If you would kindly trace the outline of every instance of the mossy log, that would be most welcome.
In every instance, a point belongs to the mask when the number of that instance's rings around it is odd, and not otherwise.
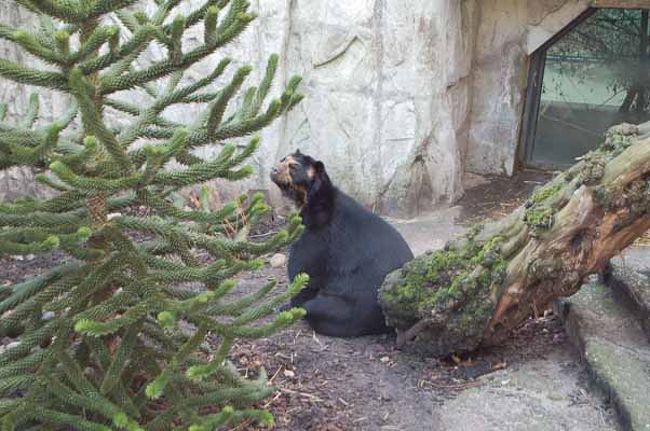
[[[557,298],[570,296],[578,290],[587,275],[602,270],[609,260],[650,228],[650,123],[638,126],[626,124],[613,127],[607,132],[601,147],[585,156],[576,164],[533,193],[526,203],[501,220],[475,227],[462,237],[448,242],[442,250],[430,252],[418,257],[387,276],[380,292],[380,301],[389,324],[397,329],[399,346],[408,346],[428,354],[441,355],[472,350],[483,345],[492,345],[502,342],[511,330],[534,313],[541,313]]]

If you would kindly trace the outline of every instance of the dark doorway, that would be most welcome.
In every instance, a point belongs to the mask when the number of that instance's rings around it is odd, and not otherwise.
[[[623,122],[638,124],[650,120],[650,29],[647,10],[621,9],[590,9],[569,26],[532,55],[524,127],[522,135],[524,147],[523,161],[527,166],[539,168],[564,168],[574,163],[576,158],[597,147],[605,130],[612,125]]]

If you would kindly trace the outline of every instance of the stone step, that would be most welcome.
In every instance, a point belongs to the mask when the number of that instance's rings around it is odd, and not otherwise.
[[[630,301],[632,310],[637,316],[650,342],[650,276],[642,272],[639,272],[629,265],[619,259],[613,259],[610,263],[608,270],[605,274],[605,281],[607,285],[622,295],[625,295]]]
[[[650,246],[630,246],[621,252],[618,256],[614,257],[611,261],[630,268],[645,275],[650,276]]]
[[[624,298],[618,298],[614,290],[598,281],[593,281],[584,285],[578,293],[567,299],[557,302],[556,311],[562,318],[569,337],[579,352],[595,382],[603,389],[613,402],[621,419],[624,429],[650,431],[650,346],[638,319],[628,308]]]

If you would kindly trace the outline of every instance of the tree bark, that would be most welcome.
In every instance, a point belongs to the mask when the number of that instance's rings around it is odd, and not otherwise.
[[[600,148],[584,156],[581,161],[535,192],[524,205],[502,220],[474,228],[460,239],[448,242],[444,249],[419,256],[400,269],[388,275],[380,291],[380,300],[389,324],[398,330],[398,345],[437,355],[444,355],[502,342],[512,330],[532,314],[543,311],[557,298],[570,296],[578,290],[587,275],[602,270],[609,260],[650,228],[650,122],[640,126],[625,124],[611,128]]]

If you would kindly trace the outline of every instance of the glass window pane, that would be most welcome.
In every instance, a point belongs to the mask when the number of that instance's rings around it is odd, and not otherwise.
[[[623,122],[638,124],[650,120],[650,66],[648,10],[601,9],[577,25],[546,51],[538,118],[530,164],[537,167],[562,168],[572,164],[576,158],[598,146],[605,130],[612,125]]]

